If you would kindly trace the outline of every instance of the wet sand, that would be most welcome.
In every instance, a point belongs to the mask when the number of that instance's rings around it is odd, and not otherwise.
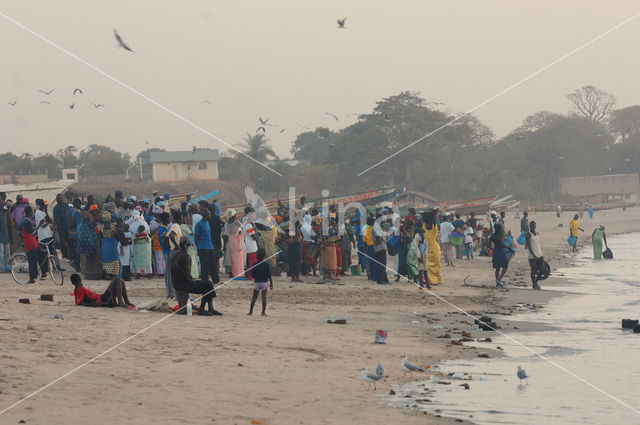
[[[445,359],[501,355],[492,342],[477,348],[452,344],[468,331],[473,339],[490,336],[492,332],[478,331],[472,320],[454,308],[404,281],[381,287],[361,277],[342,278],[343,285],[292,284],[283,277],[275,279],[275,290],[269,293],[268,317],[247,316],[252,284],[234,281],[219,289],[214,305],[225,314],[221,317],[171,316],[1,415],[1,423],[79,424],[88,422],[130,424],[171,422],[240,424],[259,423],[277,424],[394,423],[459,423],[454,420],[386,406],[374,395],[388,394],[393,385],[409,382],[400,368],[401,354],[407,354],[413,363],[434,366]],[[0,406],[1,410],[163,318],[167,314],[74,306],[68,279],[63,287],[54,287],[49,281],[28,287],[17,286],[6,273],[0,276],[0,360]],[[543,282],[543,292],[524,289],[529,284],[527,259],[521,247],[505,280],[508,290],[496,290],[489,258],[459,261],[454,269],[443,267],[444,284],[433,291],[469,313],[491,312],[505,331],[518,331],[513,327],[537,327],[535,323],[515,324],[517,310],[543,307],[548,297],[559,295],[553,291],[556,275]],[[544,252],[554,269],[572,262],[567,244],[569,213],[558,219],[551,213],[531,214],[538,223]],[[611,234],[640,231],[640,208],[596,212],[596,220],[581,220],[588,237],[596,224],[604,223]],[[129,281],[130,298],[136,304],[162,297],[164,284],[161,279]],[[373,372],[379,359],[390,378],[377,384],[378,392],[369,391],[359,375],[362,366]],[[389,331],[387,345],[373,344],[377,328]],[[106,281],[87,281],[85,285],[99,293],[108,285]],[[328,315],[348,318],[346,325],[327,324]],[[517,237],[519,226],[509,217],[506,224]],[[54,293],[54,302],[39,301],[40,294]],[[21,297],[30,297],[31,304],[18,304]],[[60,312],[64,319],[53,319]]]

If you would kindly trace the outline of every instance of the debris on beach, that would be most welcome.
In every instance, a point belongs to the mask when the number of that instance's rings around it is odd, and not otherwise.
[[[622,328],[625,329],[632,329],[639,324],[639,321],[638,320],[626,319],[622,319]]]
[[[491,356],[489,354],[485,353],[480,353],[482,354],[478,354],[477,357],[482,358],[491,358]]]
[[[21,298],[17,301],[19,301],[19,303],[28,304],[30,304],[30,299],[28,298]]]
[[[40,296],[40,300],[43,301],[49,301],[53,302],[54,301],[53,296],[53,294],[43,294]]]

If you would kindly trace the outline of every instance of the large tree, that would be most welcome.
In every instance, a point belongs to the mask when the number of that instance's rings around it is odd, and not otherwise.
[[[79,153],[80,166],[80,175],[95,176],[125,174],[131,164],[131,160],[128,154],[119,152],[107,146],[93,144]]]
[[[616,97],[591,85],[587,85],[575,90],[566,96],[572,103],[576,113],[583,116],[592,121],[597,122],[605,122],[609,115],[614,110],[616,103]]]
[[[268,140],[264,134],[256,134],[252,135],[248,133],[240,146],[243,153],[251,158],[261,163],[270,160],[277,159],[277,156],[269,144]],[[238,153],[236,154],[239,158],[243,158],[243,154]]]

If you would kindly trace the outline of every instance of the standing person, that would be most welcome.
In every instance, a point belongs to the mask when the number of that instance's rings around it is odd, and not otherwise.
[[[602,255],[603,251],[602,247],[604,241],[605,248],[609,249],[608,248],[605,231],[605,225],[601,225],[596,228],[592,234],[592,242],[594,255],[594,259],[598,260],[602,259]]]
[[[578,219],[580,215],[576,214],[569,224],[570,224],[570,236],[574,238],[573,240],[572,251],[577,253],[578,231],[585,231],[579,227]]]
[[[148,233],[144,226],[139,224],[137,232],[133,238],[132,248],[131,271],[135,276],[136,279],[140,279],[141,275],[152,277],[152,243]]]
[[[217,259],[214,259],[215,252],[211,237],[211,231],[209,222],[210,216],[209,210],[203,208],[202,213],[202,219],[196,224],[194,232],[198,255],[200,259],[201,271],[201,280],[209,280],[214,284],[219,283],[220,279],[218,274]]]
[[[246,280],[244,276],[245,254],[245,239],[243,234],[242,225],[236,217],[236,213],[235,209],[231,208],[225,212],[225,216],[227,219],[224,232],[226,247],[229,251],[233,280]]]
[[[223,226],[221,218],[221,213],[215,211],[215,201],[213,206],[209,208],[210,216],[209,221],[209,225],[211,232],[211,238],[214,249],[213,260],[213,267],[219,279],[219,261],[222,256],[223,258],[222,239],[222,228]]]
[[[102,238],[101,251],[102,262],[103,270],[109,278],[120,275],[120,265],[118,247],[118,242],[115,237],[118,227],[114,217],[108,211],[104,211],[101,216],[101,219],[98,225],[98,230]]]
[[[594,212],[594,208],[590,205],[588,208],[588,214],[590,219],[593,219]]]
[[[376,224],[373,231],[374,243],[374,256],[375,260],[374,265],[376,268],[376,284],[383,285],[390,284],[387,275],[387,256],[386,258],[387,250],[386,240],[382,226]]]
[[[291,281],[300,283],[303,282],[300,278],[302,261],[301,248],[301,244],[302,236],[300,232],[300,223],[296,221],[294,230],[289,232],[286,240],[287,244],[288,275],[291,277]]]
[[[444,260],[446,266],[455,267],[453,260],[453,253],[451,247],[450,237],[451,233],[455,230],[453,224],[449,220],[449,216],[446,212],[440,227],[441,237],[442,249],[444,253]]]
[[[375,222],[374,217],[368,215],[367,220],[367,226],[363,230],[363,241],[366,249],[367,261],[367,275],[369,280],[377,281],[376,273],[377,269],[375,262],[375,246],[373,234],[373,229]]]
[[[307,277],[309,268],[311,268],[313,277],[317,276],[316,271],[317,261],[309,255],[314,245],[314,241],[315,233],[311,225],[311,219],[310,215],[306,214],[303,217],[304,224],[300,228],[302,237],[301,252],[303,265],[302,274]]]
[[[469,261],[473,256],[473,239],[474,231],[472,227],[467,224],[463,224],[464,238],[464,254]]]
[[[80,263],[85,275],[90,274],[97,277],[98,275],[98,268],[100,268],[100,276],[102,275],[102,271],[98,262],[97,255],[100,248],[100,242],[93,222],[93,218],[90,211],[81,211],[80,214],[81,220],[77,227],[76,251],[81,259]]]
[[[516,205],[514,208],[514,219],[520,219],[520,215],[519,206]]]
[[[423,223],[422,227],[424,231],[423,235],[427,246],[427,262],[428,282],[432,285],[440,285],[442,281],[440,264],[441,258],[441,249],[438,243],[438,227],[436,224],[437,214],[437,210],[431,210],[423,214]]]
[[[247,270],[247,279],[252,279],[252,275],[251,271],[252,267],[256,262],[258,246],[256,233],[252,221],[253,209],[250,207],[245,207],[245,221],[242,227],[245,243],[245,247]]]
[[[193,279],[195,280],[199,279],[200,274],[199,269],[199,258],[196,253],[197,249],[196,246],[195,239],[192,228],[187,222],[190,218],[190,216],[186,215],[186,207],[185,209],[185,213],[183,217],[183,221],[180,223],[181,234],[189,239],[190,245],[187,251],[192,263],[191,266],[191,271]]]
[[[526,234],[529,230],[529,225],[528,212],[525,210],[523,213],[523,217],[520,222],[520,226],[521,232],[523,232]]]
[[[277,234],[274,226],[269,225],[269,223],[262,224],[256,222],[255,225],[256,229],[259,231],[260,237],[264,243],[265,257],[272,268],[276,266],[276,247],[275,249],[276,242],[276,238]]]
[[[10,213],[6,201],[0,200],[0,273],[8,272],[9,268],[9,260],[11,252],[12,237],[11,220]]]
[[[48,261],[45,261],[47,256],[47,251],[44,245],[52,242],[55,237],[51,228],[52,221],[47,212],[48,203],[42,199],[37,199],[36,204],[37,208],[34,214],[34,223],[38,226],[37,237],[39,242],[38,261],[41,266],[41,280],[45,279],[47,274],[49,271],[49,265]],[[50,251],[57,260],[56,249],[54,245],[50,245]],[[59,263],[56,267],[60,268]]]
[[[421,241],[421,232],[417,228],[411,241],[408,246],[407,251],[406,259],[407,269],[407,276],[409,280],[415,283],[418,283],[419,275],[419,266],[418,261],[421,256],[419,248]]]
[[[67,219],[70,244],[70,251],[72,259],[71,265],[77,273],[80,271],[80,262],[81,264],[80,254],[77,249],[78,239],[78,229],[82,221],[81,214],[81,200],[76,197],[73,201],[73,208],[68,213],[69,215]]]
[[[56,239],[58,242],[59,247],[62,253],[63,258],[71,259],[69,248],[69,236],[67,224],[67,219],[69,212],[69,206],[64,201],[62,194],[58,194],[56,197],[56,205],[53,209],[53,216],[56,228]]]
[[[478,219],[476,217],[475,212],[472,211],[470,214],[469,220],[468,221],[469,225],[472,229],[476,229],[477,227],[477,223]]]
[[[495,224],[499,223],[499,221],[497,217],[497,212],[495,211],[491,211],[490,213],[489,220],[490,224],[489,226],[491,231],[491,235],[495,233]]]
[[[340,241],[341,247],[341,253],[342,257],[341,266],[341,276],[346,276],[346,272],[350,270],[351,262],[351,250],[352,240],[353,236],[351,227],[346,222],[341,224],[341,228],[343,233]]]
[[[558,202],[556,205],[556,214],[557,218],[560,218],[561,216],[562,209],[560,204]]]
[[[125,281],[131,281],[132,245],[132,241],[131,237],[132,235],[129,230],[129,225],[122,223],[115,234],[115,239],[117,242],[117,249],[119,265],[119,272],[118,277]]]
[[[252,315],[256,300],[259,294],[262,293],[262,317],[266,316],[267,296],[267,290],[269,289],[273,290],[273,284],[270,267],[268,262],[264,261],[265,255],[265,250],[261,248],[256,251],[257,263],[252,270],[254,279],[254,287],[253,294],[248,315]]]
[[[464,225],[464,221],[460,218],[460,214],[456,212],[455,217],[455,219],[452,224],[453,224],[455,231],[461,234],[464,234],[464,228],[463,230]],[[461,245],[455,245],[455,249],[456,259],[462,259],[463,255],[463,246]]]
[[[538,290],[542,290],[538,283],[539,272],[544,265],[544,260],[539,239],[540,235],[536,230],[536,225],[535,221],[532,221],[529,226],[529,230],[525,233],[527,251],[533,289]]]
[[[157,230],[157,234],[160,245],[162,249],[164,269],[166,296],[168,298],[173,298],[174,292],[171,282],[170,261],[172,251],[169,239],[170,227],[169,229],[170,221],[170,213],[164,212],[160,214],[161,224]]]
[[[491,246],[493,250],[492,264],[495,271],[496,287],[500,288],[504,288],[504,285],[502,281],[508,269],[508,260],[504,238],[505,238],[503,227],[500,223],[496,223],[494,233],[491,237]]]
[[[38,274],[38,243],[36,239],[37,228],[34,228],[32,221],[33,211],[31,207],[27,205],[23,210],[22,219],[20,223],[21,232],[29,267],[29,280],[27,283],[32,284],[36,282],[36,278]]]

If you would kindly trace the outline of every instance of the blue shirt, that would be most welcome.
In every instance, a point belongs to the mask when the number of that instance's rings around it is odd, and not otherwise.
[[[212,250],[214,249],[211,237],[211,232],[209,222],[205,220],[200,220],[196,225],[194,229],[194,235],[197,240],[197,249]]]
[[[169,229],[164,225],[160,225],[157,232],[159,242],[162,249],[163,256],[167,254],[171,251],[170,248],[166,248],[166,250],[163,246],[163,238],[168,237],[168,235]]]

